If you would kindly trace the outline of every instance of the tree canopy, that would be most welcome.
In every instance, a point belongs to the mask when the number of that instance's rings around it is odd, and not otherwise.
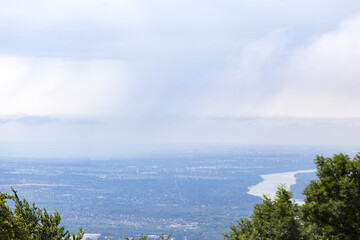
[[[125,240],[148,240],[147,236],[140,236],[142,237],[132,238],[126,237]],[[170,238],[172,234],[172,233],[166,236],[162,233],[160,236],[161,237],[157,240],[170,240]]]
[[[34,203],[30,204],[26,199],[20,200],[16,191],[12,189],[14,195],[11,195],[0,193],[0,235],[2,240],[11,240],[15,239],[20,240],[63,240],[61,239],[70,240],[68,239],[77,240],[82,239],[84,232],[81,227],[77,234],[72,234],[63,227],[59,227],[61,219],[59,212],[55,211],[55,213],[50,213],[45,209],[38,208]],[[14,211],[6,204],[9,200],[15,202],[15,209]]]
[[[332,157],[326,158],[318,155],[314,161],[316,165],[318,179],[311,181],[303,192],[305,196],[304,204],[300,206],[291,199],[292,195],[290,191],[286,190],[285,186],[279,186],[276,196],[273,200],[264,195],[262,204],[256,204],[252,215],[248,218],[242,219],[235,225],[231,225],[231,231],[224,234],[224,240],[235,240],[252,239],[256,240],[293,239],[314,239],[323,240],[327,239],[338,240],[347,240],[360,239],[360,156],[358,153],[352,160],[347,154],[336,154]]]
[[[266,196],[264,196],[262,204],[256,204],[254,208],[254,213],[250,218],[242,219],[235,225],[231,226],[231,232],[225,234],[225,239],[232,240],[262,239],[270,239],[274,240],[281,239],[292,239],[294,240],[301,239],[300,223],[297,218],[299,215],[299,207],[291,200],[292,194],[286,190],[285,186],[279,186],[275,200],[273,200]]]

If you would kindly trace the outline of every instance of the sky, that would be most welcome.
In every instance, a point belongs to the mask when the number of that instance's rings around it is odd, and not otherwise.
[[[0,156],[117,156],[145,146],[181,144],[285,144],[360,145],[360,66],[360,0],[251,0],[200,0],[196,1],[158,0],[60,0],[50,1],[0,0]]]

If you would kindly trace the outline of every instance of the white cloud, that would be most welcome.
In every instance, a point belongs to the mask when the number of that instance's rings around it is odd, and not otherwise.
[[[201,0],[197,1],[135,0],[46,1],[40,0],[28,1],[22,0],[0,1],[0,141],[12,141],[65,143],[74,148],[81,145],[90,150],[97,148],[99,154],[105,149],[117,150],[117,144],[161,143],[337,143],[339,137],[347,138],[346,143],[358,143],[359,89],[359,18],[353,18],[343,23],[337,30],[331,31],[340,20],[359,12],[360,0],[327,1],[296,0],[292,1],[270,0],[239,1]],[[338,117],[352,118],[339,121]]]
[[[129,83],[129,75],[125,64],[119,61],[103,60],[77,60],[54,58],[5,57],[0,57],[0,101],[2,105],[0,109],[0,115],[43,115],[84,116],[109,115],[115,110],[121,109],[121,106],[125,104]]]
[[[12,27],[18,30],[32,31],[55,28],[61,28],[61,26],[68,26],[70,29],[72,25],[79,26],[99,25],[111,27],[121,27],[125,29],[129,29],[138,26],[142,19],[142,7],[137,0],[129,1],[130,0],[120,1],[108,0],[102,1],[94,0],[78,1],[65,0],[48,2],[50,1],[36,0],[31,2],[24,0],[17,0],[15,1],[0,1],[2,6],[0,10],[0,19],[6,20],[0,24],[1,28],[7,28]]]
[[[337,30],[326,33],[312,40],[309,45],[294,50],[289,59],[289,63],[284,66],[280,70],[284,83],[280,93],[276,95],[271,103],[269,103],[266,114],[277,115],[288,115],[298,117],[330,117],[335,118],[360,117],[360,112],[358,107],[360,104],[360,96],[358,93],[360,89],[360,70],[359,66],[360,58],[360,16],[343,22]]]
[[[72,57],[131,58],[143,57],[149,59],[160,53],[162,57],[181,56],[185,58],[191,55],[206,62],[210,60],[209,57],[221,57],[243,43],[277,29],[288,29],[296,34],[297,41],[301,41],[312,34],[316,34],[330,28],[340,20],[360,10],[360,2],[356,0],[330,1],[326,0],[319,0],[315,2],[310,0],[295,0],[289,1],[273,0],[235,1],[205,0],[192,1],[188,0],[178,1],[155,0],[151,1],[143,0],[124,0],[120,1],[112,0],[73,0],[53,1],[35,0],[31,1],[19,0],[8,1],[0,0],[0,33],[1,39],[0,54],[55,57],[57,56]]]
[[[221,73],[219,77],[215,76],[208,89],[200,106],[197,110],[202,116],[248,116],[261,115],[263,106],[268,103],[268,98],[272,98],[277,90],[278,85],[274,71],[282,61],[282,56],[287,40],[284,31],[275,31],[261,39],[253,42],[244,48],[239,58],[231,60],[229,64],[232,67],[224,73]]]
[[[204,97],[204,102],[199,108],[203,116],[226,116],[230,117],[243,116],[321,118],[360,118],[360,112],[357,108],[360,104],[360,96],[358,92],[360,88],[360,69],[358,65],[360,61],[360,15],[342,23],[337,30],[331,31],[314,38],[307,44],[291,48],[285,45],[288,39],[286,32],[276,31],[245,47],[241,55],[232,67],[215,80],[209,91]]]

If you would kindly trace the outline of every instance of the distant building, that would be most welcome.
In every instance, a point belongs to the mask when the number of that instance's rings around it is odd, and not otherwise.
[[[83,236],[82,240],[98,240],[100,238],[101,234],[93,234],[87,233]]]
[[[158,235],[147,235],[147,239],[150,240],[159,240],[160,238],[160,236]],[[174,240],[174,238],[170,238],[169,240]]]

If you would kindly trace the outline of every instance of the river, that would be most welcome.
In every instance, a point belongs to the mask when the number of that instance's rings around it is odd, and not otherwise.
[[[278,185],[281,184],[285,184],[287,189],[291,189],[290,188],[291,185],[296,184],[296,179],[295,175],[299,173],[308,173],[315,172],[315,170],[298,170],[300,171],[286,172],[269,174],[261,175],[263,179],[263,181],[255,185],[248,187],[249,191],[247,193],[251,195],[256,196],[262,197],[264,193],[265,194],[269,195],[272,199],[275,197]],[[302,201],[297,199],[295,199],[298,203],[302,203]]]

